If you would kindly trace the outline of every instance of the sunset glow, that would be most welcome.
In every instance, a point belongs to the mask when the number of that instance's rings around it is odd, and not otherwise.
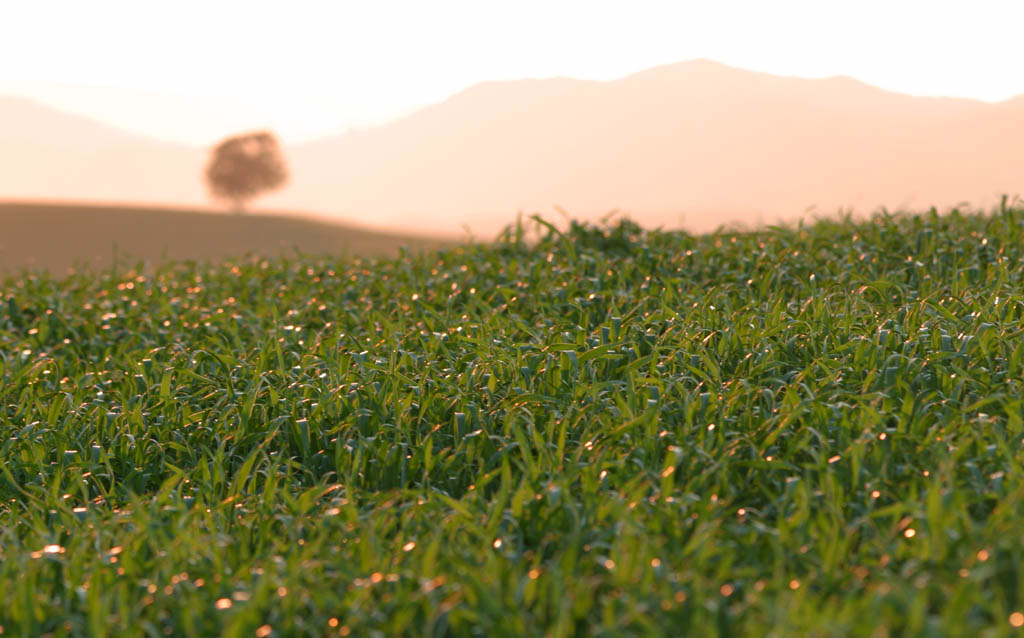
[[[363,125],[382,123],[482,81],[557,76],[609,80],[656,65],[705,57],[749,70],[807,77],[847,75],[886,89],[918,95],[962,96],[994,101],[1024,93],[1019,28],[1024,22],[1024,4],[1017,2],[812,2],[539,2],[492,3],[472,2],[211,2],[188,0],[171,5],[125,0],[95,2],[7,2],[0,12],[0,94],[30,97],[56,108],[90,116],[128,131],[169,140],[205,145],[227,133],[246,128],[271,127],[287,142],[306,140]]]

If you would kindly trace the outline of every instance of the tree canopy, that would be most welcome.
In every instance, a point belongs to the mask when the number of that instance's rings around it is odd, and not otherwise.
[[[286,182],[288,174],[276,137],[269,131],[255,131],[226,138],[213,149],[206,170],[206,180],[211,193],[216,198],[231,201],[236,211],[241,212],[248,200],[265,192],[276,189]]]

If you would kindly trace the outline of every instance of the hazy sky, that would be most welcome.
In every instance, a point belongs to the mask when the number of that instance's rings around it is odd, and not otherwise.
[[[701,57],[748,69],[808,77],[848,75],[888,89],[919,95],[946,95],[998,100],[1024,93],[1024,51],[1020,48],[1024,1],[862,0],[643,2],[529,0],[304,2],[100,0],[0,0],[0,94],[29,96],[56,107],[89,115],[131,131],[203,145],[225,134],[257,126],[269,126],[291,142],[393,118],[480,81],[555,76],[610,79],[660,64]],[[99,93],[88,87],[117,89]]]

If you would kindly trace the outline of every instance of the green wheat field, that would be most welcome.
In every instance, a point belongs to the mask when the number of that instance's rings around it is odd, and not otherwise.
[[[64,275],[8,275],[0,286],[0,618],[3,636],[552,636],[1011,636],[1024,624],[1024,207],[1005,203],[991,213],[896,214],[701,236],[642,229],[628,220],[557,228],[536,217],[509,228],[497,241],[371,258],[242,258],[218,263],[182,260]]]

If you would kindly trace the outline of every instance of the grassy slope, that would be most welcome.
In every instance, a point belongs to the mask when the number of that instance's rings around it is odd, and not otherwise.
[[[402,245],[415,249],[436,248],[453,242],[419,236],[387,233],[298,217],[267,215],[230,215],[199,211],[153,208],[111,207],[64,204],[0,203],[0,272],[25,268],[44,268],[61,275],[74,265],[109,266],[117,253],[122,260],[144,259],[151,262],[165,259],[222,259],[247,253],[274,256],[299,250],[307,254],[349,254],[367,256],[395,255]]]
[[[822,222],[811,228],[701,237],[588,227],[529,246],[515,241],[373,263],[305,259],[270,263],[170,264],[150,276],[131,273],[10,280],[0,289],[0,592],[5,635],[450,636],[735,636],[1006,636],[1024,606],[1024,475],[1022,465],[1024,349],[1024,209],[990,216],[879,218],[867,223]]]

